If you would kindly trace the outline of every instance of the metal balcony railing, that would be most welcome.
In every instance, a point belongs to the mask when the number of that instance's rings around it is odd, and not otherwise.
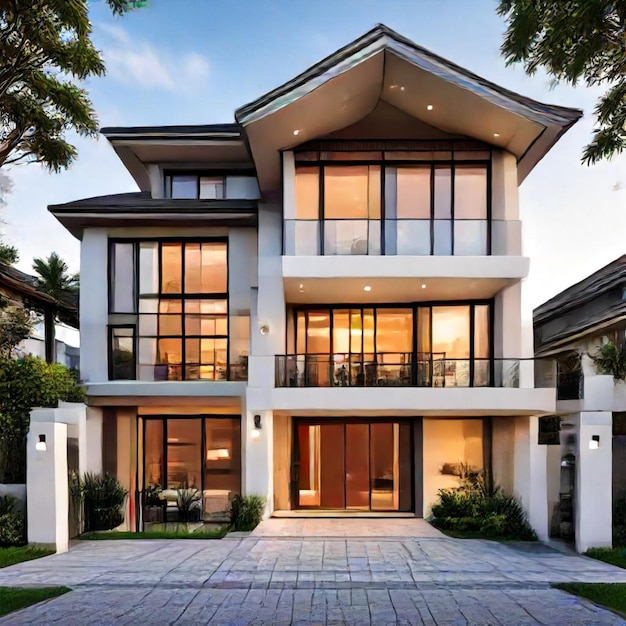
[[[453,359],[422,355],[416,360],[411,353],[395,354],[381,353],[363,356],[343,354],[312,354],[280,355],[276,357],[276,387],[433,387],[437,388],[498,387],[518,388],[520,384],[520,370],[526,364],[532,368],[534,359],[475,358],[471,359]],[[547,375],[540,378],[536,386],[554,387],[555,377]],[[541,366],[548,369],[555,365],[544,362]]]

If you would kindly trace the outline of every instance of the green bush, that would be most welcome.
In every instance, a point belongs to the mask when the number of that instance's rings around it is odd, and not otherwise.
[[[26,541],[26,535],[25,522],[22,513],[14,510],[16,498],[10,495],[0,496],[0,547],[22,546]]]
[[[124,521],[126,499],[128,492],[115,477],[108,474],[102,474],[86,473],[82,481],[82,494],[84,501],[85,532],[114,529]]]
[[[458,532],[478,532],[486,536],[525,540],[537,540],[536,534],[528,522],[527,516],[520,502],[513,496],[507,494],[498,486],[490,487],[482,474],[472,474],[462,478],[460,486],[455,489],[443,489],[439,491],[439,502],[432,506],[432,511],[437,527]]]
[[[236,531],[252,531],[261,521],[266,501],[262,496],[246,496],[236,495],[231,502],[230,515],[230,521],[232,528]]]
[[[25,441],[30,425],[30,411],[32,407],[57,407],[59,401],[78,402],[84,401],[84,390],[76,384],[76,375],[62,364],[49,364],[37,357],[27,356],[20,359],[0,358],[0,483],[24,483],[26,478]]]

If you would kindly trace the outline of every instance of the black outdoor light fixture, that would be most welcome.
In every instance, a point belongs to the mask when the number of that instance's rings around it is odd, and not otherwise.
[[[600,443],[600,436],[598,435],[592,435],[591,439],[589,443],[589,449],[599,449]]]
[[[261,420],[261,415],[254,415],[254,427],[252,431],[251,432],[251,437],[254,439],[258,439],[260,436],[262,427]]]
[[[36,450],[41,452],[45,452],[47,448],[46,440],[46,436],[45,434],[41,434],[39,435],[38,436],[38,440],[35,445]]]

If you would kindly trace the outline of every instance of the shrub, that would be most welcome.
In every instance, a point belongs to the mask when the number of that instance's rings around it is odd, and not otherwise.
[[[498,486],[491,487],[482,473],[463,473],[459,488],[453,489],[443,489],[438,492],[439,500],[432,508],[432,512],[436,519],[434,524],[439,528],[452,530],[460,532],[477,531],[486,536],[508,538],[523,540],[537,540],[536,534],[528,522],[526,513],[517,498],[506,493]]]
[[[231,503],[230,516],[230,521],[231,525],[235,531],[252,531],[261,521],[266,501],[262,496],[247,496],[235,495]]]
[[[195,488],[183,487],[177,490],[177,498],[176,502],[180,518],[184,522],[195,521],[200,517],[201,507],[197,504],[202,500],[201,492]]]
[[[13,496],[5,495],[0,498],[0,547],[7,547],[23,545],[26,541],[26,535],[25,522],[22,513],[14,510],[16,500]]]
[[[613,508],[613,516],[612,520],[613,526],[613,544],[616,546],[622,546],[626,545],[626,493],[622,492],[619,496],[614,499]]]
[[[110,530],[120,525],[124,520],[124,507],[128,492],[115,477],[105,474],[86,473],[82,481],[82,492],[84,500],[85,514],[85,532],[101,530]]]
[[[27,356],[19,359],[0,358],[0,483],[25,483],[26,473],[25,439],[29,429],[30,419],[30,411],[32,407],[57,407],[59,400],[77,402],[84,401],[84,390],[76,385],[76,376],[62,364],[49,364],[37,357]]]

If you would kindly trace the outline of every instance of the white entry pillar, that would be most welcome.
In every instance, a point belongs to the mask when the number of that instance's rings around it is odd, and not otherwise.
[[[612,413],[607,411],[596,411],[594,412],[583,412],[571,418],[576,430],[576,473],[574,502],[575,500],[575,526],[576,548],[577,552],[584,552],[591,547],[612,547]]]
[[[513,483],[515,495],[519,498],[528,515],[529,522],[541,540],[548,540],[547,479],[547,453],[546,446],[538,445],[538,416],[519,416],[515,418],[514,455],[514,478]]]
[[[273,482],[272,478],[273,472],[273,426],[272,411],[262,411],[246,410],[245,417],[243,438],[245,437],[244,446],[245,462],[244,495],[258,495],[266,498],[265,514],[270,515],[273,509]]]
[[[67,424],[55,421],[55,409],[34,409],[31,413],[31,426],[27,438],[27,507],[28,543],[42,545],[54,548],[58,552],[67,552],[69,545],[69,504],[67,450]]]

